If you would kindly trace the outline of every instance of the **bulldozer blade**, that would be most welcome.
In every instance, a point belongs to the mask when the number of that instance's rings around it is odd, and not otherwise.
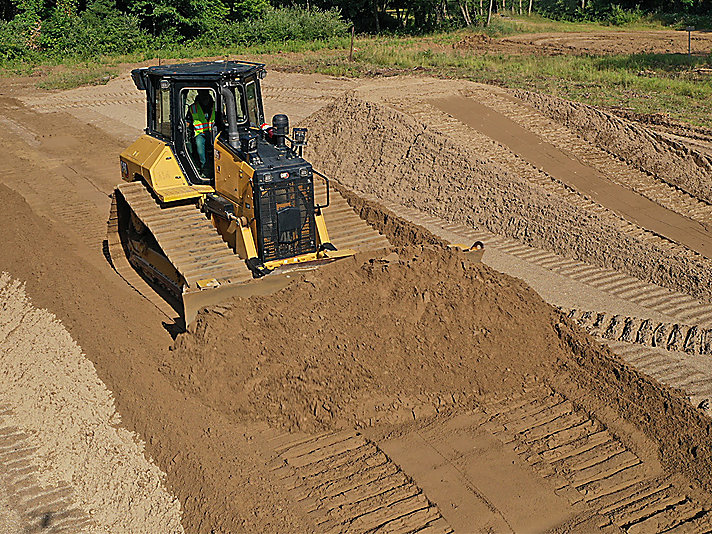
[[[287,273],[275,273],[266,277],[238,284],[227,284],[203,290],[194,290],[184,293],[182,298],[183,310],[183,317],[186,327],[194,321],[201,310],[207,307],[225,302],[233,298],[240,297],[244,298],[254,296],[269,295],[282,289],[294,280],[294,276]]]

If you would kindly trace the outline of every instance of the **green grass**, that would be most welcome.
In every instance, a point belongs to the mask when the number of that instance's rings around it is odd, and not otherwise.
[[[118,69],[99,65],[88,65],[83,67],[79,66],[74,66],[71,70],[61,69],[51,73],[36,85],[41,88],[46,89],[68,89],[80,86],[95,85],[104,85],[118,74]]]

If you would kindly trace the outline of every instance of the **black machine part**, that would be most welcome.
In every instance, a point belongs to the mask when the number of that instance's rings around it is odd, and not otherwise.
[[[286,146],[286,139],[289,133],[289,120],[286,114],[278,114],[273,116],[273,129],[274,143],[276,146],[281,148]]]
[[[221,94],[225,100],[228,125],[228,143],[234,150],[240,150],[240,138],[237,124],[236,107],[236,103],[234,95],[228,87],[221,87]]]
[[[236,218],[234,210],[234,204],[225,198],[213,193],[206,195],[203,206],[203,212],[217,215],[227,220],[232,220]]]

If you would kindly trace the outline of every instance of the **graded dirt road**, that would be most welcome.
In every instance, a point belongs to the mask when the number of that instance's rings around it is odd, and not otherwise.
[[[681,143],[647,161],[645,149],[660,141],[644,126],[622,122],[627,143],[615,154],[617,117],[598,122],[607,139],[589,139],[575,130],[598,112],[526,94],[514,95],[476,84],[412,78],[373,82],[273,73],[264,81],[267,115],[283,110],[312,129],[308,158],[363,198],[376,199],[399,216],[344,193],[364,219],[376,225],[398,249],[339,263],[298,278],[287,290],[272,296],[230,302],[202,314],[190,331],[173,339],[169,318],[117,277],[103,256],[102,241],[113,188],[118,178],[117,154],[143,127],[143,100],[125,75],[105,86],[51,94],[34,94],[21,79],[8,84],[0,104],[5,128],[0,134],[8,155],[0,164],[2,202],[16,208],[0,212],[4,234],[0,268],[25,281],[32,302],[56,314],[96,367],[97,374],[113,392],[125,425],[146,440],[146,452],[167,475],[167,487],[181,502],[186,532],[705,532],[710,530],[710,418],[696,405],[712,396],[707,333],[711,327],[709,259],[664,234],[651,232],[504,143],[437,107],[433,98],[473,99],[597,174],[704,228],[712,212],[697,189],[709,176],[704,152]],[[479,237],[487,243],[486,263],[523,279],[564,313],[551,307],[521,281],[467,261],[437,244]],[[667,389],[597,344],[564,315],[580,321],[653,377],[686,389],[682,394]],[[438,236],[408,224],[408,219],[424,224]],[[690,157],[698,173],[683,172]],[[566,125],[551,110],[566,110]]]

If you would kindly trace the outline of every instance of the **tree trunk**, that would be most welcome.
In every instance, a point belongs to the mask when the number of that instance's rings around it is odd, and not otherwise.
[[[489,27],[491,20],[492,11],[493,5],[493,1],[495,0],[489,0],[489,5],[487,19],[486,23],[486,27]]]
[[[533,0],[529,0],[528,13],[529,16],[531,16],[532,12],[532,8]]]
[[[522,13],[522,0],[519,0],[519,8],[518,13],[521,17]]]
[[[378,6],[377,2],[371,2],[373,16],[374,28],[376,33],[380,33],[380,23],[378,10]]]
[[[471,26],[471,21],[467,7],[467,0],[458,0],[458,3],[464,20],[467,26]]]
[[[479,0],[479,13],[480,17],[484,17],[483,0]]]

